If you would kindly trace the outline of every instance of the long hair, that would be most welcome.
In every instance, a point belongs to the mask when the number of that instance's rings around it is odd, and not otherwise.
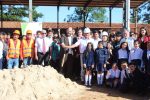
[[[86,57],[86,59],[91,51],[94,52],[93,44],[90,42],[87,44],[86,50],[84,52],[84,57]],[[91,50],[89,50],[88,46],[91,45],[92,49],[91,47]]]
[[[121,49],[123,44],[126,43],[127,44],[126,51],[127,49],[127,53],[128,51],[129,53],[128,44],[127,42],[122,42],[120,46],[120,50]]]
[[[142,36],[141,31],[143,29],[146,31],[145,36],[147,36],[148,35],[147,30],[145,27],[141,27],[140,30],[139,38],[143,37]]]

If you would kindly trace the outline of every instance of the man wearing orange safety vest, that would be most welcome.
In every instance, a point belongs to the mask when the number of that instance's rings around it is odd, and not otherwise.
[[[8,50],[7,57],[6,57],[8,61],[8,69],[12,69],[14,66],[14,68],[18,68],[19,67],[19,63],[20,51],[20,46],[21,44],[19,38],[18,40],[20,33],[20,31],[19,30],[15,30],[13,33],[13,38],[9,40],[8,46]]]
[[[34,56],[34,41],[32,37],[32,31],[31,30],[27,30],[26,34],[26,38],[23,39],[21,45],[21,60],[23,60],[23,64],[25,68],[27,65],[31,65],[32,64],[32,60]]]

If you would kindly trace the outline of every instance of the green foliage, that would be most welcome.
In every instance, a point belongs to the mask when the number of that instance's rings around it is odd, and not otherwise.
[[[64,21],[71,22],[83,22],[84,20],[84,11],[85,13],[85,20],[89,22],[106,22],[107,21],[107,17],[105,16],[106,10],[105,8],[95,7],[89,7],[85,9],[87,10],[83,10],[83,7],[76,7],[73,14],[67,16],[67,19],[64,19]]]
[[[1,20],[6,21],[25,21],[22,19],[27,18],[28,18],[29,15],[28,6],[18,6],[8,5],[10,6],[6,5],[4,6],[3,7],[3,19]],[[38,18],[42,18],[43,14],[42,13],[38,13],[36,10],[36,8],[37,7],[33,6],[33,21],[38,21]]]
[[[140,21],[141,22],[150,24],[150,1],[149,1],[145,3],[138,8],[138,14],[137,18],[138,22]],[[133,22],[134,24],[135,20],[134,19],[135,15],[133,10],[131,10],[131,22]]]
[[[139,19],[143,21],[145,23],[149,23],[150,25],[150,1],[146,2],[143,6],[140,7],[138,11],[139,11],[139,16],[138,14]]]

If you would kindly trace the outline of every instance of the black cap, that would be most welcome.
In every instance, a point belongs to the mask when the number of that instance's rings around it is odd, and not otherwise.
[[[118,36],[122,36],[121,32],[118,31],[118,33],[117,31],[115,35]]]

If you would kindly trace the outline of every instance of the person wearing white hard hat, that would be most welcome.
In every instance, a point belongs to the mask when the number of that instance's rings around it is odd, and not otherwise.
[[[102,39],[102,42],[104,47],[107,47],[108,39],[108,33],[105,31],[103,31],[101,35]]]
[[[70,46],[64,45],[62,46],[65,48],[74,48],[78,46],[79,46],[80,52],[80,59],[81,67],[81,71],[80,75],[81,77],[81,81],[84,82],[84,75],[83,62],[83,52],[85,51],[86,47],[89,42],[94,43],[94,41],[90,36],[91,31],[87,26],[84,30],[84,38],[80,39],[74,44]]]

